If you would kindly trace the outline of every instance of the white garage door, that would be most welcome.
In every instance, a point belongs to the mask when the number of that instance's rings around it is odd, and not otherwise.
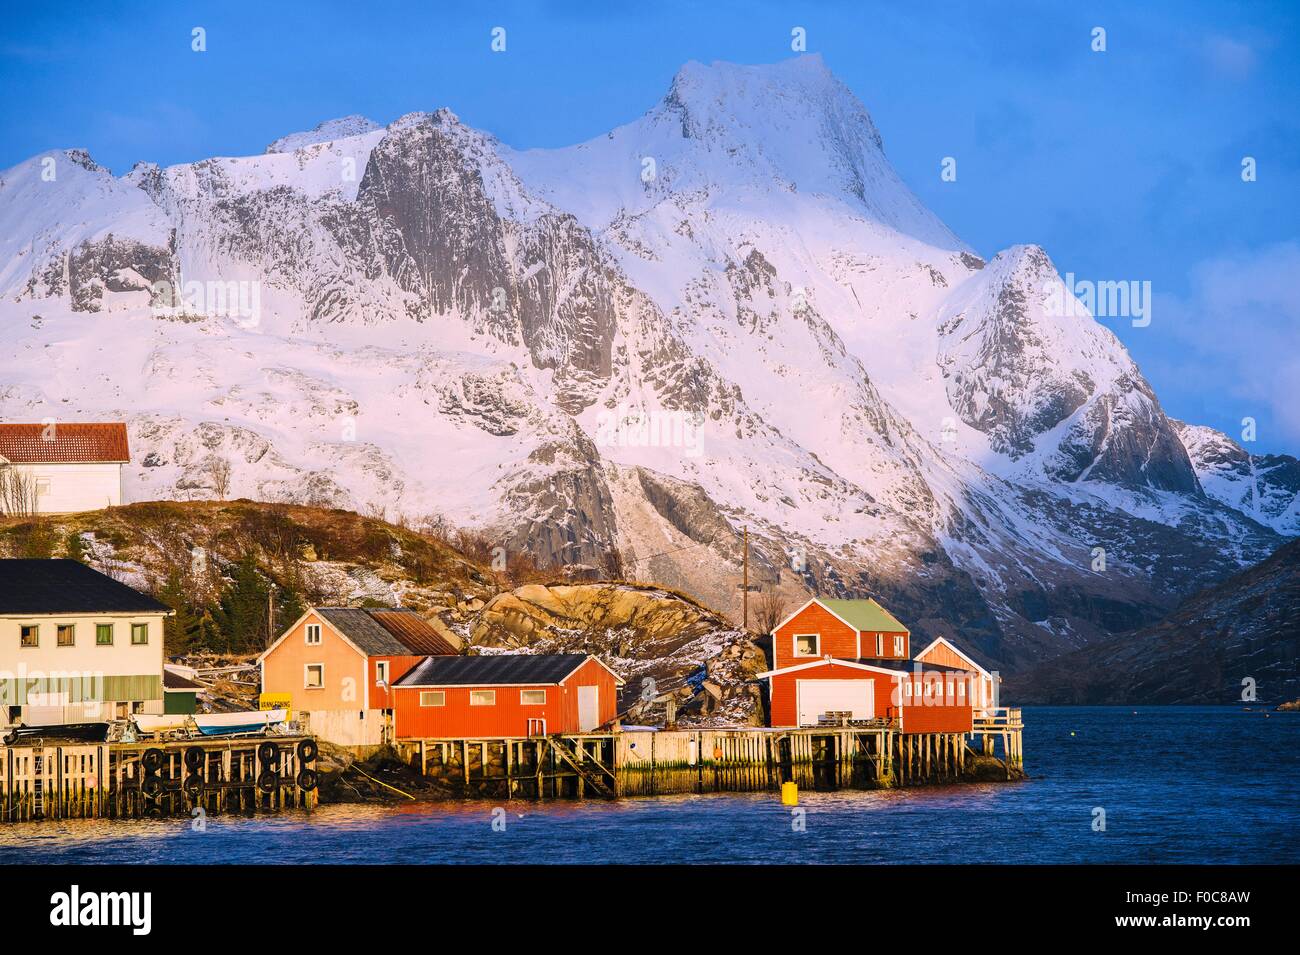
[[[800,726],[816,725],[823,714],[831,712],[851,712],[854,719],[871,719],[874,715],[873,680],[800,680],[796,682]]]

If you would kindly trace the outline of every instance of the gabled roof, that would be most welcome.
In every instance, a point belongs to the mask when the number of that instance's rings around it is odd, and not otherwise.
[[[959,668],[913,660],[902,660],[895,658],[859,658],[855,659],[825,657],[808,662],[766,671],[757,675],[757,678],[767,678],[779,674],[800,671],[828,665],[833,665],[873,672],[883,673],[893,676],[914,675],[918,673],[970,673],[970,671]]]
[[[171,613],[170,607],[77,561],[68,559],[0,559],[0,614]]]
[[[483,656],[429,657],[395,682],[397,687],[524,685],[552,685],[560,683],[590,659],[596,659],[585,654],[530,654],[510,653]]]
[[[887,610],[874,599],[833,599],[817,598],[817,600],[852,627],[861,632],[899,632],[910,633],[910,631]]]
[[[126,427],[124,423],[56,423],[50,425],[22,423],[0,424],[0,458],[16,464],[67,463],[128,463],[130,459]]]
[[[370,656],[454,655],[458,652],[415,611],[408,608],[388,609],[317,607],[315,611],[362,652]]]
[[[914,657],[919,660],[931,650],[940,645],[946,646],[952,652],[969,663],[977,671],[987,676],[991,675],[968,654],[957,647],[954,643],[943,636],[939,636],[919,652],[915,653]]]

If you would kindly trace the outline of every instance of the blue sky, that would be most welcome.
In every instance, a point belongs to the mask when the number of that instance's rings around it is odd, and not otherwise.
[[[1227,2],[930,4],[842,3],[437,3],[116,3],[108,11],[77,3],[6,3],[0,34],[0,169],[51,148],[81,146],[118,173],[140,158],[165,164],[257,152],[283,134],[354,112],[385,123],[406,112],[445,106],[514,146],[556,146],[591,138],[644,112],[662,96],[678,66],[690,59],[763,63],[789,57],[792,27],[805,27],[808,47],[862,98],[881,131],[888,156],[921,199],[984,256],[1020,241],[1040,244],[1077,279],[1151,281],[1155,297],[1150,326],[1135,329],[1126,318],[1105,321],[1131,350],[1171,415],[1220,428],[1239,440],[1245,416],[1259,422],[1253,452],[1300,450],[1300,4]],[[940,180],[944,156],[958,158],[957,182]],[[191,52],[191,29],[206,29],[207,53]],[[504,55],[489,49],[494,26],[507,29]],[[1241,161],[1256,158],[1257,181],[1242,182]],[[1093,52],[1091,31],[1106,29],[1106,52]]]

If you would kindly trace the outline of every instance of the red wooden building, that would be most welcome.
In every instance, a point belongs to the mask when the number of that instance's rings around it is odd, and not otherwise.
[[[398,739],[530,737],[535,735],[589,732],[613,720],[617,713],[617,693],[624,680],[593,656],[581,654],[504,654],[487,656],[429,657],[394,683],[396,735]]]
[[[830,713],[849,713],[852,719],[884,718],[897,721],[903,733],[970,732],[973,722],[973,702],[980,698],[983,671],[910,658],[910,632],[875,600],[830,600],[813,598],[773,630],[773,668],[761,676],[769,680],[771,726],[815,726]]]

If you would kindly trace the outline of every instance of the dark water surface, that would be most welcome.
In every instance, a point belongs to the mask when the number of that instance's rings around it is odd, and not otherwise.
[[[1026,708],[1025,761],[1031,781],[882,792],[800,793],[807,830],[794,832],[791,812],[772,793],[683,796],[603,802],[414,804],[395,808],[333,806],[307,812],[252,818],[209,817],[206,832],[194,832],[188,820],[86,821],[0,825],[0,862],[123,863],[500,863],[505,862],[610,863],[880,863],[907,862],[1300,863],[1300,714],[1229,708]],[[505,807],[506,831],[492,830],[493,808]],[[1105,809],[1105,832],[1092,830],[1096,808]]]

